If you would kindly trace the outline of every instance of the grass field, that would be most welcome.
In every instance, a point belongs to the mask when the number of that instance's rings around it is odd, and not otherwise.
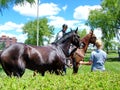
[[[52,74],[46,73],[44,77],[38,74],[34,77],[33,76],[33,72],[29,70],[26,70],[26,71],[22,78],[18,78],[14,77],[11,78],[7,76],[6,75],[2,69],[1,67],[0,70],[0,90],[120,90],[120,86],[119,88],[120,82],[120,62],[117,57],[117,54],[113,53],[112,53],[108,55],[108,58],[105,64],[106,68],[106,71],[104,72],[90,72],[90,66],[81,66],[79,69],[79,70],[78,74],[74,75],[72,73],[72,68],[68,68],[67,70],[67,74],[63,76],[58,76],[54,74]],[[89,54],[86,54],[85,60],[87,61],[89,56]]]

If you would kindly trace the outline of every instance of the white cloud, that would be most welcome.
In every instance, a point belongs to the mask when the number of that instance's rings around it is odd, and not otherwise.
[[[16,37],[18,42],[20,42],[25,43],[23,42],[27,39],[27,35],[25,34],[20,34],[16,36],[14,37]]]
[[[47,18],[51,19],[49,20],[51,21],[47,24],[52,25],[56,28],[61,28],[63,24],[67,24],[68,26],[68,28],[72,28],[73,27],[81,21],[75,20],[66,20],[62,17],[56,16],[51,16]]]
[[[16,32],[23,32],[22,28],[18,28],[20,29],[16,29]]]
[[[10,37],[14,37],[16,35],[6,33],[4,32],[0,32],[0,36],[5,35]]]
[[[98,28],[94,30],[94,33],[98,39],[101,39],[102,35],[102,30],[99,28]]]
[[[22,33],[22,26],[23,28],[24,24],[17,24],[13,22],[9,21],[9,22],[4,23],[6,24],[0,25],[0,36],[5,35],[11,37],[16,37],[18,42],[24,42],[27,37],[27,35],[23,34]],[[11,31],[12,31],[12,32],[11,33]],[[13,34],[13,32],[14,32],[14,33]],[[16,33],[18,34],[15,34]]]
[[[88,34],[88,31],[89,33],[90,27],[82,23],[81,22],[78,26],[79,30],[81,30],[86,29]]]
[[[101,39],[102,35],[102,30],[99,28],[95,29],[94,28],[94,33],[97,38]],[[82,29],[86,29],[87,33],[89,33],[91,29],[89,26],[82,24],[80,24],[79,29],[84,30]]]
[[[64,23],[68,25],[68,29],[71,28],[73,29],[77,27],[80,29],[83,29],[90,30],[90,28],[82,23],[80,22],[82,21],[76,19],[84,19],[86,20],[88,18],[89,12],[89,11],[94,9],[96,8],[100,8],[100,6],[80,6],[76,8],[74,14],[74,18],[77,20],[66,20],[62,17],[56,16],[61,10],[57,5],[58,4],[50,3],[43,3],[39,5],[39,16],[42,17],[40,16],[44,16],[48,17],[49,21],[49,23],[47,24],[52,25],[55,27],[55,31],[57,29],[61,29],[63,24],[64,24]],[[22,26],[23,28],[24,24],[18,24],[11,22],[7,22],[3,25],[0,25],[0,30],[14,30],[19,33],[21,34],[17,35],[6,33],[0,33],[0,35],[4,35],[3,34],[8,36],[15,37],[17,38],[18,42],[24,42],[27,37],[28,36],[21,33],[22,31]],[[37,5],[35,4],[31,6],[29,3],[25,3],[25,5],[24,6],[18,5],[13,7],[14,10],[18,12],[22,15],[36,17],[37,15]],[[66,5],[62,7],[62,10],[66,11],[65,10],[67,9],[67,5]],[[54,36],[51,40],[52,41],[54,41],[54,37],[55,38]],[[27,20],[30,20],[30,18],[27,18]],[[56,31],[55,34],[56,37],[56,33],[59,31]]]
[[[1,25],[0,26],[0,31],[9,30],[7,31],[12,30],[19,30],[17,31],[21,32],[21,28],[25,25],[23,24],[17,24],[10,21],[6,22],[5,24]]]
[[[100,9],[102,7],[100,5],[88,6],[90,5],[86,5],[84,6],[80,6],[75,9],[74,16],[75,19],[80,19],[87,20],[89,15],[90,10]]]
[[[40,18],[42,16],[57,15],[61,10],[62,9],[58,8],[57,4],[51,3],[45,3],[41,4],[40,2],[39,9],[39,14]],[[20,6],[22,5],[17,5],[13,7],[13,11],[14,10],[18,12],[22,15],[36,17],[37,15],[37,4],[30,5],[29,3],[25,2],[25,5]]]
[[[65,6],[61,8],[65,11],[67,9],[67,5],[66,4]]]

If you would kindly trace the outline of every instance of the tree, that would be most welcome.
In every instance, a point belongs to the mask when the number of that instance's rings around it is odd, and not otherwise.
[[[11,4],[15,4],[16,5],[21,4],[21,5],[25,3],[25,1],[31,4],[35,3],[35,0],[0,0],[0,11],[1,11],[6,8],[9,8]]]
[[[1,42],[0,45],[0,50],[3,50],[5,47],[5,42]]]
[[[108,53],[108,50],[111,45],[111,40],[118,34],[120,25],[120,16],[119,18],[120,14],[120,9],[117,8],[120,8],[120,0],[103,0],[101,6],[103,7],[100,9],[93,10],[91,11],[86,24],[90,26],[92,28],[101,28],[103,36],[102,37],[103,42],[104,40],[105,46],[105,47]]]
[[[106,10],[107,14],[109,14],[113,17],[110,18],[113,18],[113,26],[115,30],[115,33],[119,41],[120,41],[120,0],[104,0],[102,4],[101,4],[104,10]]]
[[[118,42],[112,41],[111,40],[112,44],[111,50],[113,50],[117,49],[120,45],[120,43]]]
[[[46,18],[40,18],[39,21],[40,22],[39,25],[39,45],[43,45],[44,41],[47,41],[49,44],[51,37],[52,39],[52,37],[54,33],[53,34],[54,28],[53,26],[50,26],[46,23],[48,23],[48,19]],[[33,20],[35,21],[30,21],[24,25],[23,29],[23,33],[26,33],[28,38],[27,39],[25,42],[27,44],[37,45],[36,44],[37,40],[36,39],[37,32],[36,28],[37,20]]]
[[[84,30],[78,31],[78,33],[80,37],[81,38],[82,38],[87,34],[86,29],[82,29]]]

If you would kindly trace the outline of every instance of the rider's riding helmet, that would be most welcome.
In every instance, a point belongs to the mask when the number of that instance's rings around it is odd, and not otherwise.
[[[62,28],[68,28],[68,25],[64,24],[63,23]]]

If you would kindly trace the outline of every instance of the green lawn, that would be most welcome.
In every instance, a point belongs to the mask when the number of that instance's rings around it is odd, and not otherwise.
[[[106,68],[106,71],[104,72],[90,72],[90,66],[80,66],[78,74],[74,75],[72,73],[72,68],[68,68],[67,71],[67,75],[62,76],[58,76],[54,74],[52,74],[46,73],[44,77],[38,74],[34,77],[33,76],[33,72],[29,70],[26,70],[26,71],[22,78],[18,78],[14,77],[11,78],[7,76],[6,75],[2,69],[1,67],[0,70],[0,90],[120,90],[120,86],[119,88],[120,82],[120,61],[116,58],[117,56],[117,54],[112,54],[108,55],[108,58],[105,64]],[[86,55],[85,60],[88,60],[89,56],[90,55]],[[111,55],[115,56],[112,59]]]

